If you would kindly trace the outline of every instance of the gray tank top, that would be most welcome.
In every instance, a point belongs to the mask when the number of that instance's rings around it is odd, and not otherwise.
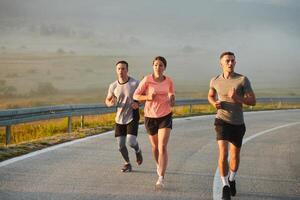
[[[225,79],[222,74],[217,76],[212,79],[211,80],[210,84],[210,88],[216,91],[218,99],[221,103],[222,108],[217,110],[216,118],[221,119],[231,124],[237,125],[244,124],[244,119],[243,115],[242,104],[233,102],[231,98],[228,97],[228,92],[231,88],[235,88],[238,95],[242,97],[247,93],[253,92],[250,82],[247,77],[237,73],[234,73],[232,77],[229,79]]]
[[[115,96],[117,99],[117,106],[116,104],[117,110],[116,115],[115,122],[119,124],[126,124],[130,123],[133,119],[133,110],[131,106],[131,105],[134,101],[133,98],[133,94],[140,82],[130,77],[126,83],[121,84],[117,81],[114,82],[110,84],[108,92],[111,95]]]

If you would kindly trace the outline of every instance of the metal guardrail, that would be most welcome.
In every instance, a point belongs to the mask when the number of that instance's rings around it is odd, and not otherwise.
[[[71,132],[72,128],[72,116],[81,116],[81,126],[84,127],[84,116],[89,115],[94,115],[105,114],[115,112],[116,108],[112,107],[108,108],[103,104],[82,104],[80,105],[67,105],[59,106],[37,107],[32,108],[12,109],[4,110],[0,111],[0,126],[6,126],[6,144],[10,143],[11,126],[14,125],[29,122],[68,117],[68,132]],[[296,102],[300,102],[300,97],[284,97],[282,98],[258,98],[256,102],[264,103],[285,102],[289,103]],[[192,105],[208,104],[207,99],[191,99],[189,100],[176,100],[175,106],[190,106],[190,113],[192,110]]]

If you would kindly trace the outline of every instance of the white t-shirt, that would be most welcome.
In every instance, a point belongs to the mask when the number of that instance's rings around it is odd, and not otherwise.
[[[133,99],[133,95],[135,91],[139,84],[139,81],[129,77],[128,81],[122,84],[118,82],[118,80],[110,84],[108,91],[108,94],[116,97],[117,99],[117,105],[116,103],[117,111],[115,121],[116,123],[121,124],[126,124],[130,123],[133,119],[133,110],[131,106],[131,105],[134,101]]]

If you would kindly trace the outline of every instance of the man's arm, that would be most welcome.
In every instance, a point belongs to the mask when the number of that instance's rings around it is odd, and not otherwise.
[[[139,101],[135,100],[134,101],[131,105],[132,108],[134,109],[138,109],[139,107]]]
[[[247,105],[254,106],[256,105],[256,97],[254,93],[255,92],[249,92],[251,93],[247,93],[244,95],[243,102],[243,103]]]
[[[208,99],[209,103],[217,109],[220,109],[221,107],[221,102],[216,100],[217,99],[216,97],[216,93],[215,89],[211,88],[210,87],[208,94]]]
[[[235,102],[248,105],[253,106],[257,105],[256,104],[256,98],[254,92],[250,92],[245,94],[243,97],[239,96],[236,94],[236,91],[233,87],[228,93],[228,97],[232,98]]]
[[[105,104],[109,107],[114,106],[116,102],[116,97],[110,94],[108,94],[105,100]]]

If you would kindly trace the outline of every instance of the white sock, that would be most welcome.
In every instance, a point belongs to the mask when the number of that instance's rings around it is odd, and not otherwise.
[[[230,170],[229,181],[234,181],[235,179],[236,173],[238,172],[234,172]]]
[[[223,184],[223,188],[225,185],[229,186],[228,177],[228,175],[224,177],[222,175],[221,178]]]

